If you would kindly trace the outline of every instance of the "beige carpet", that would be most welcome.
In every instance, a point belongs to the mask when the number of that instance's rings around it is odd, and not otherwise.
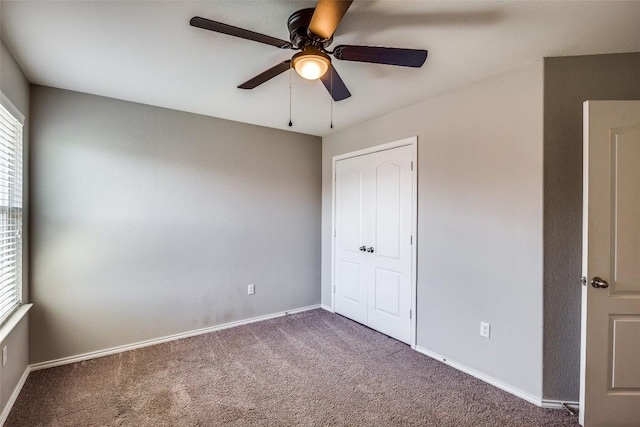
[[[566,411],[542,409],[412,350],[405,345],[342,317],[322,310],[308,312],[239,327],[75,364],[31,373],[5,425],[10,426],[277,426],[507,426],[577,426],[577,418]]]

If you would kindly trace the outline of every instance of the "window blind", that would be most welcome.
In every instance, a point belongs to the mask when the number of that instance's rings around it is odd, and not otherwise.
[[[21,303],[22,263],[22,174],[22,133],[23,129],[22,118],[11,112],[15,108],[2,97],[0,104],[0,324],[6,320]]]

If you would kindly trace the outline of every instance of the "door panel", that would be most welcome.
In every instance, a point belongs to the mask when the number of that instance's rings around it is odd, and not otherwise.
[[[640,389],[640,369],[638,369],[638,359],[637,346],[640,341],[640,317],[627,317],[615,316],[612,320],[611,324],[612,326],[611,331],[613,339],[612,389]]]
[[[347,261],[342,261],[340,271],[340,281],[341,285],[340,290],[340,296],[349,300],[355,303],[362,303],[361,298],[361,293],[360,291],[362,286],[361,275],[361,266],[360,264]]]
[[[580,395],[580,423],[585,426],[637,426],[640,419],[640,371],[639,367],[640,339],[640,173],[640,101],[589,101],[584,104],[584,157],[583,274],[586,279],[582,292],[581,374]]]
[[[401,275],[397,272],[376,268],[375,282],[374,284],[375,288],[374,295],[375,297],[374,310],[396,317],[396,318],[400,316],[400,302],[399,298],[400,294],[401,279]]]
[[[640,160],[640,129],[632,129],[622,132],[616,131],[613,145],[614,153],[613,159],[614,181],[613,195],[614,219],[614,249],[612,254],[615,278],[613,292],[640,292],[640,229],[640,184],[640,169],[638,161]]]
[[[341,200],[340,221],[344,226],[342,228],[341,249],[353,252],[357,252],[360,245],[362,232],[362,173],[357,170],[352,169],[341,172],[341,192],[340,196]]]
[[[376,168],[376,184],[377,188],[376,199],[376,246],[377,256],[398,259],[400,256],[400,220],[402,212],[402,208],[400,204],[401,174],[401,165],[390,162],[386,162]]]

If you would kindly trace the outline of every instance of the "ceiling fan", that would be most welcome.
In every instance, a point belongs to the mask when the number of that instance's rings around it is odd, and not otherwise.
[[[308,80],[320,79],[335,101],[339,101],[352,96],[332,64],[330,55],[339,60],[364,62],[420,68],[426,60],[428,52],[424,50],[352,45],[339,45],[331,51],[327,49],[332,43],[334,33],[353,0],[319,0],[315,8],[309,8],[296,11],[289,18],[287,24],[290,35],[290,42],[280,39],[200,17],[193,17],[190,21],[191,26],[267,44],[283,49],[301,50],[289,60],[284,61],[243,83],[237,87],[243,89],[252,89],[260,85],[293,67],[299,75]]]

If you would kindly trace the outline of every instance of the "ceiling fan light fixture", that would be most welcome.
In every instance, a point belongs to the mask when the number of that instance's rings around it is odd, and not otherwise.
[[[317,49],[318,48],[309,47],[293,56],[292,60],[292,64],[297,73],[302,77],[308,80],[317,80],[325,74],[329,68],[331,63],[329,56]]]
[[[330,51],[326,48],[331,45],[335,31],[354,0],[318,0],[315,8],[306,8],[294,12],[287,21],[290,41],[284,40],[231,25],[196,16],[189,21],[191,26],[284,49],[302,50],[289,59],[283,61],[239,85],[239,89],[252,89],[287,71],[291,77],[291,68],[295,69],[298,74],[305,79],[314,80],[320,79],[334,101],[340,101],[351,96],[351,94],[332,64],[329,54],[338,60],[419,68],[424,64],[428,54],[427,50],[357,45],[340,45]]]

